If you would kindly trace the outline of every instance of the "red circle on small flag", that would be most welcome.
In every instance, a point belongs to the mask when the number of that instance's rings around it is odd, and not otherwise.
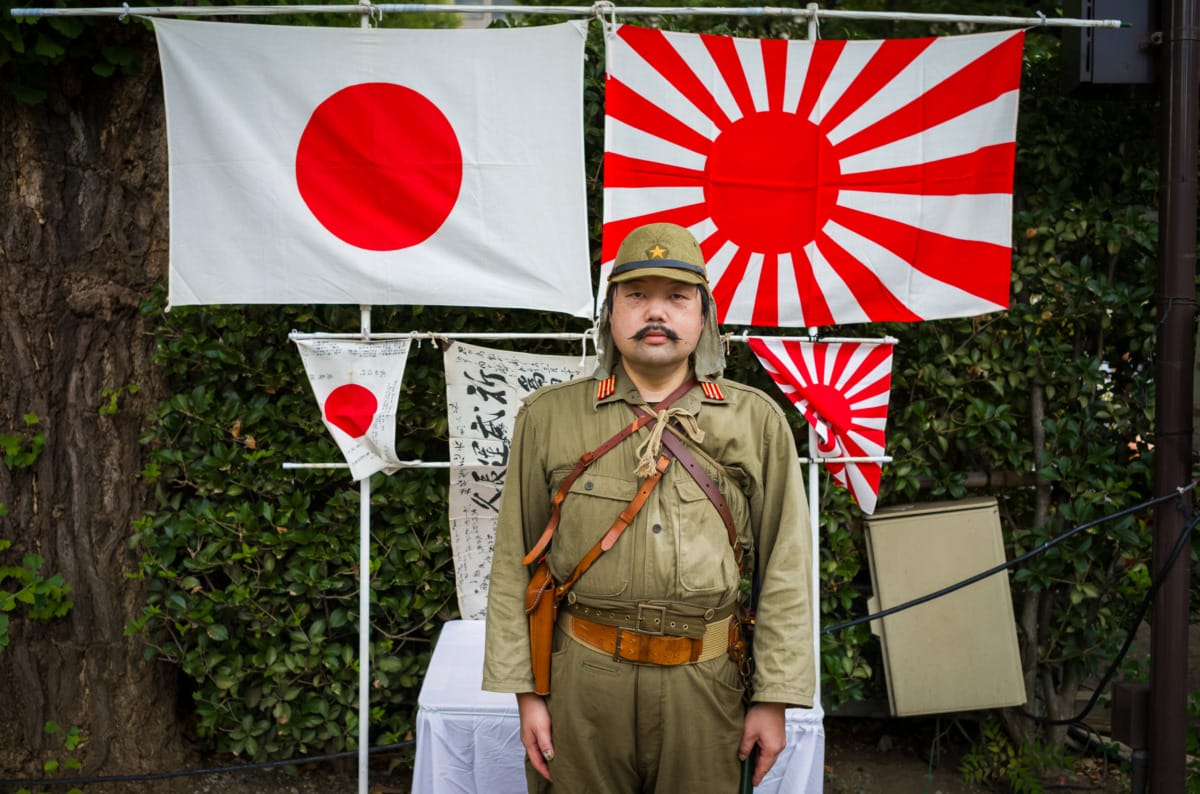
[[[744,116],[721,133],[714,141],[706,163],[704,193],[713,222],[729,239],[743,248],[762,253],[795,252],[813,240],[832,212],[838,190],[827,186],[836,183],[841,168],[829,142],[814,124],[793,113],[769,111]]]
[[[352,437],[357,438],[364,436],[372,423],[378,406],[377,398],[369,389],[357,384],[345,384],[334,389],[325,400],[324,410],[326,420]]]
[[[804,396],[812,410],[816,412],[826,423],[832,431],[845,433],[852,425],[854,416],[852,408],[845,396],[838,388],[821,383],[813,383],[804,388]]]
[[[374,251],[389,251],[409,247],[424,241],[443,224],[457,201],[462,181],[463,164],[460,143],[448,119],[432,101],[410,88],[390,83],[361,83],[341,89],[323,101],[312,114],[299,141],[296,154],[296,180],[300,194],[313,215],[331,233],[351,246]]]

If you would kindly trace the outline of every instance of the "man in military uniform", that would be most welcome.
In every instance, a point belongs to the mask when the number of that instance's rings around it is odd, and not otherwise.
[[[815,688],[811,591],[811,532],[795,442],[781,409],[761,391],[722,378],[724,358],[702,252],[692,235],[682,227],[658,222],[631,231],[617,253],[599,329],[600,364],[595,380],[553,384],[528,397],[518,415],[496,538],[489,593],[483,687],[517,695],[530,792],[735,792],[741,763],[758,746],[753,781],[759,783],[786,744],[785,706],[811,707]],[[524,595],[533,568],[522,560],[528,554],[545,558],[556,583],[566,582],[588,552],[603,549],[561,600],[554,627],[549,695],[536,695]],[[756,576],[758,592],[751,705],[743,704],[744,681],[729,645],[737,645],[736,609],[742,596],[740,566]],[[640,418],[645,423],[606,450],[600,448]]]

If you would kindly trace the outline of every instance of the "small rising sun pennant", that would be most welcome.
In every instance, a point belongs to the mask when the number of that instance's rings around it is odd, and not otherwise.
[[[1010,294],[1012,183],[1023,30],[949,37],[871,41],[747,39],[618,25],[608,38],[602,287],[621,239],[639,224],[666,220],[689,228],[702,244],[720,322],[765,326],[809,326],[970,316],[1007,308]]]
[[[815,342],[774,338],[749,337],[748,344],[773,380],[814,429],[819,445],[813,457],[878,457],[884,455],[886,426],[894,345],[891,341],[841,342]],[[825,462],[836,483],[848,488],[864,514],[873,514],[883,469],[879,462]]]

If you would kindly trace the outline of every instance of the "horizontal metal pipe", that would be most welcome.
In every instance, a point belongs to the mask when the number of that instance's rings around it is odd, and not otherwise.
[[[649,16],[759,16],[830,19],[941,22],[1010,26],[1085,27],[1120,28],[1122,20],[1095,20],[1058,18],[859,11],[838,9],[783,7],[619,7],[604,3],[587,6],[514,6],[492,5],[364,4],[272,6],[250,5],[228,6],[134,6],[79,8],[10,8],[10,15],[17,18],[76,16],[141,16],[150,17],[265,16],[282,14],[463,13],[511,14],[516,15],[545,14],[575,16],[640,17]]]

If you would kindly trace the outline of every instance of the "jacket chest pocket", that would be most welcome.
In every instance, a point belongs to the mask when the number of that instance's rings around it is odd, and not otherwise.
[[[568,576],[577,564],[600,539],[634,497],[638,486],[637,482],[596,474],[586,473],[573,483],[562,505],[561,521],[552,544],[551,555],[552,569],[560,581]],[[573,588],[578,594],[605,597],[619,596],[628,590],[633,546],[629,538],[622,537],[607,551],[602,554]]]
[[[677,543],[677,575],[681,588],[686,592],[694,594],[731,592],[738,587],[738,577],[727,530],[718,512],[699,485],[689,475],[675,479],[673,492],[676,497],[675,520]]]

